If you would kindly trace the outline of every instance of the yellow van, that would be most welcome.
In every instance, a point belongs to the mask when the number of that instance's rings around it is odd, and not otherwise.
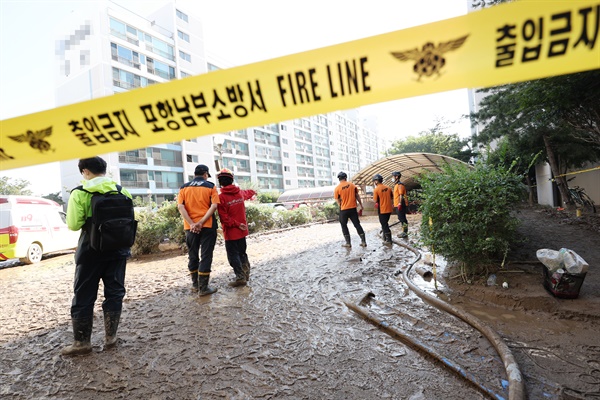
[[[67,250],[76,248],[80,232],[70,231],[66,224],[66,215],[59,204],[51,200],[38,197],[14,195],[0,195],[0,261],[18,257],[21,262],[28,264],[40,262],[43,255],[48,253]]]

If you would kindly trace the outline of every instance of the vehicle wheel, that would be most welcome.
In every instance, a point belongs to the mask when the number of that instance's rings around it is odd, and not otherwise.
[[[37,243],[32,243],[29,247],[27,251],[27,254],[25,258],[21,258],[20,261],[26,264],[31,264],[38,263],[41,261],[42,257],[42,252],[43,254],[42,247]]]

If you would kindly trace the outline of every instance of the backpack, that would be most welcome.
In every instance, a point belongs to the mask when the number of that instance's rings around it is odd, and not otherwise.
[[[137,229],[137,222],[134,217],[134,211],[132,199],[121,192],[122,186],[116,185],[117,189],[106,193],[91,192],[86,190],[81,186],[74,188],[92,194],[91,204],[92,214],[85,223],[84,227],[89,235],[90,239],[90,244],[93,249],[101,252],[128,248],[132,246],[135,240]]]

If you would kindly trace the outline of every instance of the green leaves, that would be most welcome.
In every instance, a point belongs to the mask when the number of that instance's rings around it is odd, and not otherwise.
[[[0,194],[5,195],[32,195],[32,191],[28,188],[31,184],[29,181],[21,179],[13,179],[5,176],[0,178]]]
[[[434,246],[436,252],[452,262],[457,262],[467,267],[468,272],[475,273],[491,264],[498,258],[502,256],[507,248],[516,241],[516,228],[519,220],[510,214],[525,193],[519,176],[506,170],[478,164],[475,168],[459,165],[446,167],[442,173],[424,175],[420,181],[423,190],[422,217],[421,231],[423,243],[427,246]],[[430,217],[433,222],[432,226],[428,222]]]
[[[468,140],[463,140],[455,133],[453,134],[445,133],[448,129],[447,124],[443,121],[436,121],[435,126],[427,131],[423,131],[417,136],[410,136],[405,139],[395,141],[386,154],[391,155],[418,152],[440,154],[455,158],[465,162],[468,162],[473,154],[470,148]]]

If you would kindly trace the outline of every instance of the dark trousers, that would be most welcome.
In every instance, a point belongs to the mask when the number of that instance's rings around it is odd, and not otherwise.
[[[385,214],[379,214],[379,221],[381,225],[383,233],[385,234],[391,232],[389,226],[389,222],[391,215],[391,213],[387,213]]]
[[[102,308],[104,312],[120,312],[122,309],[122,301],[126,292],[124,284],[126,265],[126,257],[122,258],[109,260],[95,260],[76,265],[74,284],[74,295],[71,308],[71,317],[74,319],[82,319],[91,318],[93,315],[94,304],[97,298],[100,280],[102,280],[104,287],[104,295],[105,299],[102,304]]]
[[[216,243],[217,235],[217,230],[214,228],[207,228],[203,227],[199,233],[194,233],[186,229],[186,242],[188,249],[188,253],[189,259],[188,264],[188,268],[191,273],[197,271],[202,275],[207,275],[211,272],[211,268],[214,248]]]
[[[351,209],[344,210],[340,210],[339,219],[344,237],[350,235],[347,225],[349,219],[353,224],[356,229],[358,234],[361,235],[365,233],[360,223],[358,213],[356,208]]]
[[[407,206],[402,206],[401,208],[397,208],[397,210],[398,220],[403,224],[408,224],[407,218],[406,215]]]
[[[242,273],[242,262],[245,257],[247,257],[246,252],[247,248],[246,237],[240,239],[234,240],[226,240],[225,245],[227,256],[228,261],[237,277]]]

